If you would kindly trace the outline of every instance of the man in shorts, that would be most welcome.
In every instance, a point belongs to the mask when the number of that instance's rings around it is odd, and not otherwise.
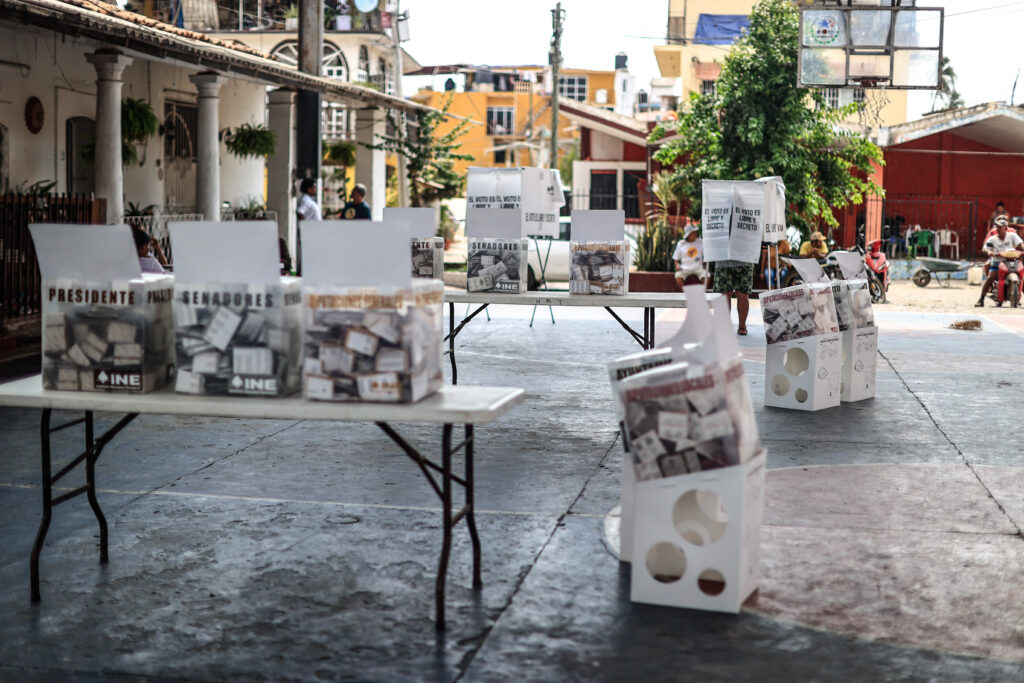
[[[746,322],[749,309],[749,299],[752,289],[754,270],[755,264],[731,260],[715,263],[714,274],[714,292],[726,295],[730,308],[733,295],[735,295],[737,302],[737,310],[739,323],[737,333],[742,336],[747,335]]]
[[[999,267],[1006,260],[998,255],[1006,251],[1024,249],[1024,241],[1018,235],[1007,231],[1008,222],[1005,216],[1000,216],[994,219],[994,225],[997,230],[996,234],[987,239],[983,248],[983,253],[990,257],[988,276],[983,286],[981,296],[975,306],[983,308],[985,297],[989,290],[998,281]],[[996,306],[1001,306],[1002,302],[998,302]]]

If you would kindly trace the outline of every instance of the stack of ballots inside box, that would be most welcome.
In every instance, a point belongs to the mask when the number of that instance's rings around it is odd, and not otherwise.
[[[480,292],[523,293],[527,288],[527,272],[528,240],[522,237],[522,222],[520,209],[469,208],[467,212],[466,231],[468,239],[467,278],[467,292]]]
[[[171,223],[170,230],[176,261],[174,296],[175,341],[177,363],[176,392],[206,395],[283,396],[298,390],[300,360],[301,291],[299,278],[279,276],[277,226],[264,220],[231,223],[189,222]]]
[[[383,212],[384,222],[406,223],[408,227],[412,246],[411,250],[412,264],[411,271],[414,278],[443,279],[444,265],[444,239],[435,235],[435,212],[433,208],[411,207],[386,207]]]
[[[42,380],[45,389],[93,391],[148,392],[164,386],[173,372],[173,323],[171,318],[172,276],[141,274],[129,226],[44,225],[36,224],[30,227],[43,276],[42,289],[42,335],[43,339]]]
[[[837,314],[830,283],[826,282],[802,284],[763,294],[760,298],[767,342],[771,344],[807,337],[838,332]]]
[[[600,294],[623,295],[628,292],[628,279],[630,252],[628,244],[624,238],[625,215],[623,210],[574,210],[571,217],[570,264],[569,269],[571,294]]]
[[[330,401],[415,402],[438,390],[442,384],[441,357],[443,282],[436,279],[410,279],[408,237],[402,225],[386,220],[367,233],[357,233],[344,222],[327,222],[306,226],[303,239],[304,392],[307,399]]]

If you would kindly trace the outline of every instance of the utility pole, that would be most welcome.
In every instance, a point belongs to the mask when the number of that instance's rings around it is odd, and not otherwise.
[[[319,92],[310,90],[301,90],[297,92],[296,151],[297,174],[300,179],[311,178],[319,181],[322,157],[321,128],[321,96]],[[298,39],[300,71],[317,76],[322,75],[324,0],[299,0],[299,30]],[[318,203],[322,204],[320,183],[318,182]]]
[[[403,19],[399,5],[399,0],[395,0],[395,10],[391,24],[391,28],[394,46],[395,80],[395,96],[401,99],[403,95],[402,88],[403,64],[399,24]],[[397,154],[398,198],[398,207],[407,207],[409,203],[409,196],[407,162],[406,157],[401,152]],[[397,111],[398,136],[404,140],[408,140],[408,128],[406,122],[406,116],[405,112]]]
[[[558,168],[559,93],[559,72],[561,61],[561,37],[563,28],[562,24],[565,14],[561,7],[560,1],[552,11],[552,25],[553,29],[549,59],[552,70],[552,90],[551,95],[552,117],[551,146],[551,155],[549,167],[554,170]]]

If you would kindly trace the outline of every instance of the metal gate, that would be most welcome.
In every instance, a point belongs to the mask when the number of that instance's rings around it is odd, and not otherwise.
[[[922,230],[929,230],[944,237],[938,255],[944,258],[958,258],[964,260],[976,260],[980,255],[980,248],[984,235],[984,227],[980,226],[976,199],[954,199],[894,196],[885,198],[883,206],[883,239],[887,240],[893,252],[899,254],[905,245],[907,231],[919,225]]]
[[[198,107],[195,103],[167,100],[164,109],[164,190],[165,198],[164,213],[194,213],[196,208],[196,163],[195,140],[197,129]]]

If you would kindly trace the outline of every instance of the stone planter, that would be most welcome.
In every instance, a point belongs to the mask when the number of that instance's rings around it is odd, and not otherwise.
[[[635,271],[629,273],[629,292],[670,292],[681,293],[674,279],[674,273],[670,272],[662,272]]]

